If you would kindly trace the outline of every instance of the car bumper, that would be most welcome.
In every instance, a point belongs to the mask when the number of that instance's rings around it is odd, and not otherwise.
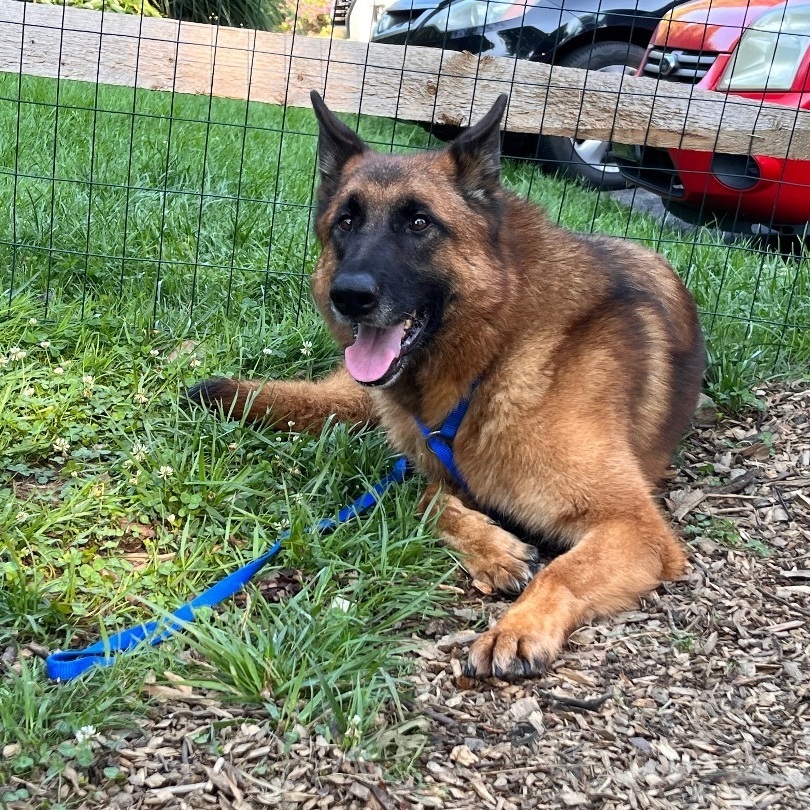
[[[613,150],[621,172],[628,180],[661,196],[666,205],[680,214],[693,212],[695,221],[719,221],[728,226],[738,221],[743,231],[748,223],[760,223],[772,227],[805,225],[810,219],[810,161],[788,160],[762,156],[724,155],[706,152],[613,144]]]

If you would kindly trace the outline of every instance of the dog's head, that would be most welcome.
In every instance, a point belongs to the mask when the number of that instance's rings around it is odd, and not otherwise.
[[[313,91],[312,102],[319,124],[319,160],[320,176],[316,228],[323,250],[313,281],[314,298],[334,333],[344,345],[347,371],[359,382],[371,386],[390,385],[412,364],[446,337],[463,310],[468,317],[485,297],[490,306],[499,300],[496,260],[501,204],[499,126],[508,98],[502,94],[487,115],[443,150],[409,155],[384,155],[373,151],[328,109],[319,95]]]

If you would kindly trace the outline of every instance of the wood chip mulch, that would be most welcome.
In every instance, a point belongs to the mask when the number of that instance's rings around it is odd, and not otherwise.
[[[380,739],[390,757],[384,766],[346,755],[322,738],[305,736],[288,748],[274,735],[272,723],[254,712],[234,708],[183,686],[153,686],[161,707],[137,733],[97,741],[109,750],[104,764],[119,766],[126,778],[112,784],[99,775],[95,786],[62,779],[62,795],[49,797],[91,808],[302,808],[491,808],[495,810],[563,808],[711,810],[715,808],[810,809],[810,386],[781,384],[755,392],[767,403],[766,410],[697,427],[684,445],[682,464],[667,485],[661,501],[691,545],[691,567],[683,581],[662,586],[635,610],[579,630],[545,678],[511,684],[494,680],[477,684],[461,677],[461,663],[482,619],[492,621],[508,606],[460,587],[455,609],[420,631],[409,706],[414,719]],[[397,778],[392,764],[416,762],[410,776]]]

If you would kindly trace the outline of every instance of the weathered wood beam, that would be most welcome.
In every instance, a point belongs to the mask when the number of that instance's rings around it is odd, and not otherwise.
[[[810,159],[810,112],[703,91],[675,83],[556,67],[505,58],[496,58],[425,48],[356,43],[343,40],[286,35],[44,5],[0,0],[0,70],[182,93],[201,94],[296,106],[309,106],[309,90],[319,89],[335,111],[463,125],[483,114],[500,92],[511,93],[506,126],[511,131],[615,140],[626,143]]]

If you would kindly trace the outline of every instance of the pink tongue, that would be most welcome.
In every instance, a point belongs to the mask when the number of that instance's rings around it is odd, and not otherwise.
[[[405,334],[404,325],[400,324],[384,329],[360,324],[358,329],[358,333],[354,343],[345,350],[345,365],[352,377],[359,382],[366,383],[374,382],[382,378],[399,355],[401,344]]]

